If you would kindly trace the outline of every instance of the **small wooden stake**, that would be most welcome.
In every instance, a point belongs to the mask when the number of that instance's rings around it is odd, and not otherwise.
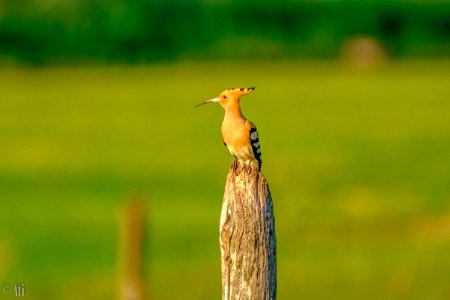
[[[120,286],[119,297],[120,300],[142,300],[145,298],[144,293],[144,287],[142,269],[143,259],[142,261],[142,256],[144,232],[144,226],[143,203],[138,199],[131,199],[124,204],[123,213],[121,217],[120,244],[119,261]]]
[[[276,299],[276,239],[272,200],[268,184],[262,173],[250,167],[241,166],[234,163],[228,173],[223,202],[220,225],[220,241],[222,264],[222,300],[246,299],[259,300]]]

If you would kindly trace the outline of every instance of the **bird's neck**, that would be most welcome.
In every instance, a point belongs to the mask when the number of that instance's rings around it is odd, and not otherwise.
[[[227,118],[234,119],[242,119],[244,118],[241,111],[240,106],[238,102],[232,102],[234,103],[230,103],[225,110],[225,119],[229,119]]]

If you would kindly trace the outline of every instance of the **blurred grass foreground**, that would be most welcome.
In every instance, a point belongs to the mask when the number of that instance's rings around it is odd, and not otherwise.
[[[278,240],[279,299],[445,299],[449,296],[450,260],[450,156],[450,62],[440,61],[417,64],[398,62],[372,72],[351,71],[339,64],[305,63],[184,63],[135,67],[123,66],[68,68],[1,68],[0,73],[0,124],[1,136],[0,159],[0,283],[25,282],[27,299],[112,299],[117,292],[117,213],[122,201],[137,193],[150,203],[143,271],[151,299],[218,299],[220,295],[220,256],[218,244],[218,226],[224,182],[231,158],[221,143],[220,128],[222,108],[212,106],[194,110],[192,106],[202,100],[211,98],[228,86],[255,85],[256,91],[242,100],[244,113],[259,127],[264,158],[264,172],[270,183],[274,200]]]

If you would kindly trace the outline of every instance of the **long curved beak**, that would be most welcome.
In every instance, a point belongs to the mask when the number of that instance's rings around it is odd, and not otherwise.
[[[218,97],[208,100],[205,101],[193,107],[195,108],[202,105],[209,103],[215,102],[219,102],[219,98]]]

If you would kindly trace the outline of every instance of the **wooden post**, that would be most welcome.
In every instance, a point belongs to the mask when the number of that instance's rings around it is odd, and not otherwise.
[[[142,267],[143,263],[143,255],[144,223],[144,213],[143,215],[144,206],[142,202],[139,198],[127,200],[122,208],[123,210],[121,214],[121,223],[119,243],[119,272],[120,280],[119,286],[120,290],[118,299],[122,300],[141,300],[145,299]]]
[[[228,173],[223,202],[220,225],[220,241],[222,265],[222,300],[246,299],[259,300],[276,299],[276,247],[275,224],[273,212],[272,200],[268,184],[262,173],[250,167],[244,167],[234,163]]]

